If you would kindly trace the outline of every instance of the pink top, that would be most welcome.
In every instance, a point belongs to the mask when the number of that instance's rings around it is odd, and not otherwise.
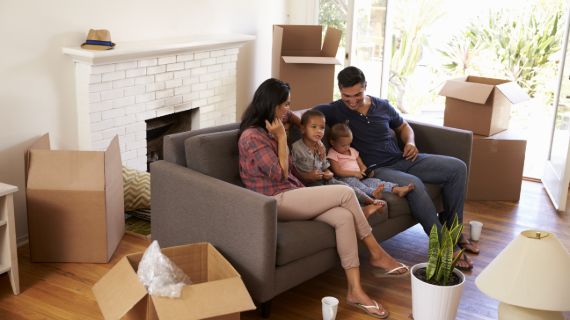
[[[359,154],[357,150],[351,147],[350,149],[350,155],[341,154],[332,148],[329,149],[327,156],[327,158],[332,160],[337,161],[341,169],[345,170],[356,171],[360,171],[357,160]]]

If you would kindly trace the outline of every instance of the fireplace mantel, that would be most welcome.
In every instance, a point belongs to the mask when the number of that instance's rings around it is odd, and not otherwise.
[[[98,51],[82,49],[80,46],[72,47],[65,47],[62,49],[63,53],[70,56],[76,61],[84,62],[90,64],[112,63],[127,60],[131,60],[151,56],[174,55],[178,53],[189,51],[200,51],[213,50],[230,47],[240,47],[247,42],[255,39],[255,36],[242,34],[215,34],[213,35],[197,35],[181,38],[164,39],[133,42],[118,42],[114,49]]]
[[[236,77],[239,48],[249,41],[255,40],[255,36],[239,34],[227,34],[225,35],[198,35],[182,38],[134,42],[118,42],[113,50],[98,51],[84,50],[78,46],[62,48],[63,53],[73,60],[75,68],[76,114],[77,121],[78,143],[79,150],[104,150],[114,136],[118,135],[123,164],[135,169],[146,170],[147,155],[146,132],[146,120],[194,109],[191,119],[192,129],[224,124],[236,121]]]

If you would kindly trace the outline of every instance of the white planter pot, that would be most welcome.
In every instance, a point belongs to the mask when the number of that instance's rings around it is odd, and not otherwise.
[[[452,286],[438,286],[427,283],[415,277],[414,270],[426,267],[427,263],[415,264],[411,269],[412,303],[413,320],[455,320],[458,307],[465,282],[465,275],[455,268],[453,272],[462,280],[459,284]]]

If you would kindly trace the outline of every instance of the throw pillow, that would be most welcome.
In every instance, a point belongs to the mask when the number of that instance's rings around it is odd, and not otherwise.
[[[122,172],[124,189],[124,203],[125,211],[131,211],[139,209],[150,208],[150,173],[141,171],[123,166]]]

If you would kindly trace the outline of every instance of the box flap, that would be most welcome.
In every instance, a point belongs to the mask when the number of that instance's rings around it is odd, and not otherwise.
[[[29,173],[27,187],[36,189],[51,190],[98,191],[104,190],[104,163],[103,152],[93,151],[77,151],[47,150],[36,149],[30,150]]]
[[[33,142],[31,146],[30,145],[29,150],[36,149],[51,149],[50,144],[49,133],[46,133]]]
[[[343,33],[339,30],[328,26],[323,43],[321,56],[326,57],[335,57],[337,53],[341,38],[342,34]]]
[[[281,47],[281,55],[307,55],[320,56],[322,45],[322,25],[279,25],[279,27],[283,28],[283,34]]]
[[[501,84],[506,83],[511,81],[509,80],[501,79],[475,76],[469,75],[471,76],[467,76],[465,81],[471,83],[477,83],[491,85],[495,86]]]
[[[439,95],[480,104],[485,104],[488,98],[492,92],[495,86],[491,85],[471,82],[467,82],[464,80],[455,79],[453,80],[449,80],[444,84],[439,93]]]
[[[320,57],[314,56],[310,57],[306,56],[283,56],[282,59],[283,59],[285,63],[308,64],[325,64],[329,65],[342,64],[334,57]]]
[[[271,74],[273,78],[278,78],[280,74],[280,60],[282,48],[283,30],[282,26],[274,25],[273,28],[273,32],[272,55],[272,65]]]
[[[515,104],[529,100],[530,98],[524,89],[522,89],[516,82],[513,81],[497,85],[497,87],[506,98],[513,104]]]
[[[25,182],[27,186],[28,174],[29,167],[30,161],[30,153],[29,151],[33,149],[44,149],[50,150],[51,148],[50,146],[49,133],[46,133],[36,140],[31,145],[26,152],[25,157]]]
[[[107,235],[107,248],[109,259],[122,238],[124,231],[124,196],[122,172],[122,164],[118,136],[115,136],[104,154],[105,170],[104,174],[105,182],[105,196]]]
[[[92,290],[98,303],[102,313],[105,319],[120,319],[142,299],[147,296],[147,291],[139,280],[136,273],[127,258],[123,258],[93,286]]]
[[[180,299],[174,299],[152,296],[153,303],[160,319],[202,319],[227,314],[256,309],[240,277],[234,277],[226,279],[184,286],[181,299],[185,302],[180,304]]]

